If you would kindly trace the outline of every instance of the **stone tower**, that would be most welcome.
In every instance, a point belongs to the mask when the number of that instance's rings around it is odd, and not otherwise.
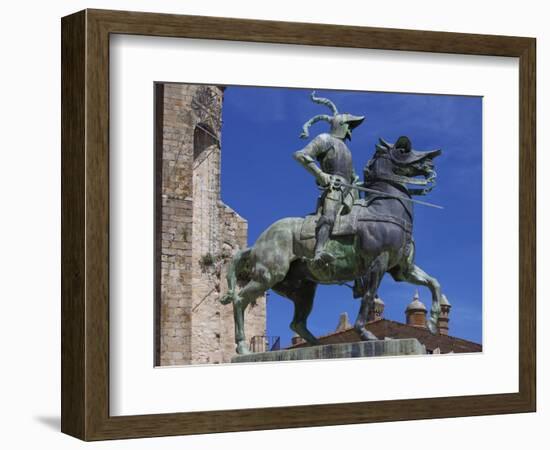
[[[449,302],[446,296],[443,293],[441,301],[441,311],[440,316],[438,320],[438,329],[440,334],[444,335],[448,335],[449,331],[449,325],[451,304]]]
[[[156,83],[155,88],[155,123],[156,233],[155,245],[156,271],[156,345],[155,364],[160,366],[228,362],[235,353],[233,313],[231,305],[221,305],[219,300],[226,290],[225,272],[228,259],[239,249],[247,246],[247,221],[220,200],[221,120],[223,100],[223,88],[218,86],[165,83]],[[254,307],[248,308],[245,323],[248,337],[257,340],[266,334],[266,311],[265,298],[261,298]]]

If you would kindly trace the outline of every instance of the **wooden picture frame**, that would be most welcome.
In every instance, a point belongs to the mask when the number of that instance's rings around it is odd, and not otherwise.
[[[98,10],[86,10],[62,18],[62,408],[61,427],[63,432],[84,440],[94,440],[162,436],[376,422],[526,412],[536,411],[536,169],[535,80],[536,40],[531,38],[280,22]],[[118,33],[139,35],[391,50],[515,57],[519,58],[520,100],[518,105],[520,130],[519,149],[520,182],[519,197],[519,300],[519,391],[514,393],[298,406],[126,416],[109,416],[109,35]]]

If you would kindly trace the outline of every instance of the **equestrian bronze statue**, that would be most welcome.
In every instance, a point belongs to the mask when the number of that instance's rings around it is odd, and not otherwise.
[[[429,193],[435,184],[434,158],[441,154],[441,150],[415,151],[405,135],[392,144],[381,139],[372,158],[364,168],[363,183],[359,182],[350,168],[346,173],[336,169],[329,173],[336,166],[326,163],[332,159],[314,148],[328,148],[334,155],[340,152],[347,157],[349,151],[344,142],[353,128],[363,121],[363,117],[340,118],[334,106],[334,115],[325,119],[312,119],[303,126],[306,136],[309,127],[315,120],[327,120],[331,125],[331,134],[320,138],[319,142],[296,153],[296,157],[314,175],[325,192],[321,196],[320,206],[315,214],[301,218],[284,218],[274,223],[263,232],[252,247],[238,251],[230,261],[227,275],[228,291],[221,301],[233,304],[237,353],[244,354],[249,352],[244,329],[244,313],[248,305],[264,294],[269,289],[293,301],[295,309],[290,328],[311,345],[318,345],[320,341],[307,329],[307,319],[312,309],[317,284],[339,284],[356,281],[354,292],[362,298],[354,327],[363,341],[378,339],[365,328],[369,309],[373,308],[379,285],[385,273],[390,273],[394,280],[427,286],[432,293],[432,304],[427,326],[431,333],[436,334],[441,302],[441,290],[438,281],[423,271],[415,262],[415,247],[413,237],[414,202],[422,203],[412,197]],[[357,193],[361,191],[367,193],[363,199]],[[327,207],[327,198],[335,204]],[[349,201],[350,190],[355,192]],[[333,216],[333,206],[338,212]]]

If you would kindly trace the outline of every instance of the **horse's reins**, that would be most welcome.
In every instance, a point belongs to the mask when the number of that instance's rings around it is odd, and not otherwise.
[[[377,194],[385,197],[389,197],[401,200],[407,201],[425,206],[433,207],[440,209],[444,209],[442,206],[431,203],[418,200],[407,197],[389,193],[370,188],[367,188],[363,186],[349,184],[338,179],[335,179],[333,186],[336,188],[340,187],[340,186],[365,192]]]

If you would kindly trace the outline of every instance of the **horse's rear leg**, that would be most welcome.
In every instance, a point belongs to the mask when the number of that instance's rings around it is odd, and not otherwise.
[[[440,314],[441,289],[438,281],[429,275],[416,265],[412,265],[403,275],[403,280],[413,284],[426,286],[430,289],[432,296],[431,318],[427,322],[427,329],[434,335],[438,333],[438,328],[437,326]]]
[[[246,341],[244,327],[244,314],[248,305],[266,292],[270,288],[264,282],[252,280],[245,285],[245,286],[234,299],[233,304],[236,350],[238,354],[246,354],[250,353],[247,342]]]
[[[311,333],[307,327],[307,319],[312,309],[317,284],[310,281],[303,281],[299,289],[298,289],[287,296],[293,301],[295,310],[293,319],[290,325],[290,328],[311,345],[319,345],[320,343],[316,337]]]
[[[284,221],[279,221],[266,230],[258,239],[255,245],[250,250],[248,263],[249,267],[250,280],[242,290],[233,299],[235,327],[235,338],[238,354],[249,353],[248,345],[245,340],[244,323],[244,312],[249,303],[254,301],[272,287],[284,279],[288,271],[293,254],[293,227]]]
[[[374,300],[382,279],[387,269],[389,257],[388,253],[382,253],[373,261],[363,279],[366,285],[365,292],[362,299],[360,308],[354,327],[360,336],[361,340],[365,341],[378,339],[372,332],[368,331],[365,327],[367,320],[369,309],[374,308]]]

